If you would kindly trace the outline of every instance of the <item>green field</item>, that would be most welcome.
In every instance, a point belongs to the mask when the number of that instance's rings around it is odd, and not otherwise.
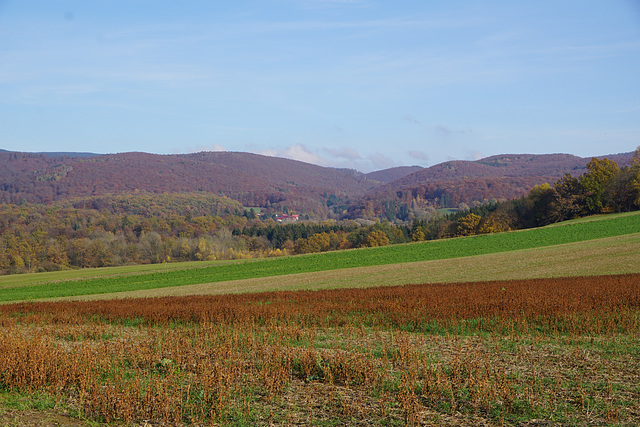
[[[91,300],[0,305],[0,425],[120,426],[279,425],[351,426],[476,425],[638,425],[640,330],[640,213],[594,217],[531,230],[368,249],[248,261],[164,264],[69,271],[0,277],[0,300],[84,299]],[[302,289],[320,292],[263,292]]]
[[[598,240],[640,233],[640,212],[594,217],[541,228],[494,234],[432,241],[412,244],[333,252],[300,256],[232,262],[218,262],[122,267],[111,269],[80,270],[63,272],[1,277],[0,282],[0,302],[118,293],[266,278],[274,278],[296,274],[323,273],[340,270],[353,271],[357,273],[357,269],[396,265],[407,269],[409,263],[455,259],[528,250],[582,242],[592,242]],[[633,262],[637,239],[624,242],[624,251],[618,256],[631,255],[621,263],[630,267],[632,273],[636,267]],[[589,264],[589,251],[582,262],[586,268]],[[536,258],[534,253],[521,256],[531,260]],[[459,280],[464,280],[464,272],[458,272]],[[304,288],[304,281],[300,281],[296,288]],[[617,271],[605,271],[601,274],[610,274]],[[578,270],[571,274],[580,274],[579,266]],[[397,284],[393,279],[388,284]]]

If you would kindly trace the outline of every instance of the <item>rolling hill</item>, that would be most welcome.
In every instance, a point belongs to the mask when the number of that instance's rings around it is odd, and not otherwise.
[[[87,153],[23,153],[0,150],[0,203],[49,203],[62,199],[134,192],[165,193],[205,192],[227,196],[246,206],[285,208],[304,213],[313,211],[317,216],[340,215],[349,207],[351,216],[363,215],[362,206],[370,204],[375,214],[384,211],[385,204],[409,204],[415,201],[419,204],[440,207],[456,207],[461,204],[513,198],[526,194],[532,186],[546,182],[553,183],[565,174],[581,175],[590,159],[566,154],[533,155],[525,154],[492,156],[475,161],[450,161],[427,168],[416,167],[398,167],[366,174],[351,170],[328,168],[288,159],[236,152],[206,152],[176,155],[160,155],[136,152],[102,155]],[[623,166],[630,163],[632,152],[606,156]]]
[[[425,168],[418,166],[401,166],[377,171],[366,174],[366,178],[377,181],[384,183],[387,183],[395,181],[419,171],[423,170]]]
[[[181,155],[159,155],[143,153],[129,153],[102,155],[92,157],[48,156],[44,154],[10,153],[0,153],[0,201],[11,203],[29,202],[44,203],[67,198],[132,192],[137,190],[155,193],[209,192],[227,196],[247,206],[267,206],[278,204],[302,211],[326,209],[325,200],[332,194],[341,199],[361,196],[377,184],[372,181],[332,169],[292,160],[246,153],[209,152]]]
[[[583,158],[567,154],[550,154],[544,155],[522,154],[508,154],[488,157],[475,161],[452,161],[425,168],[386,183],[368,192],[363,201],[373,206],[374,210],[382,210],[385,203],[410,203],[415,200],[440,207],[456,207],[462,203],[468,204],[493,200],[510,199],[526,195],[533,186],[545,183],[553,184],[567,173],[577,177],[586,172],[586,165],[592,158]],[[603,156],[615,161],[621,166],[628,166],[634,153],[622,153]]]

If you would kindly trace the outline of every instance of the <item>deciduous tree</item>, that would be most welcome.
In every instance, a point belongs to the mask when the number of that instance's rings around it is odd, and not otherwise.
[[[620,170],[616,162],[605,158],[601,159],[593,158],[587,165],[588,172],[582,175],[579,180],[586,196],[585,200],[587,209],[591,212],[598,213],[602,211],[605,206],[604,201],[605,190],[608,183]]]

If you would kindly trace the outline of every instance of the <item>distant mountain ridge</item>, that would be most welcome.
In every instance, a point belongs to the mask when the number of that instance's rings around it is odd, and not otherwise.
[[[365,175],[367,178],[373,180],[378,181],[384,183],[388,183],[397,180],[401,178],[419,171],[423,170],[425,168],[418,166],[401,166],[372,172]]]
[[[100,156],[101,154],[86,152],[36,152],[28,154],[40,154],[44,155],[48,157],[91,157]],[[0,149],[0,153],[11,153],[16,151],[12,151]],[[24,152],[19,152],[22,153]]]
[[[439,207],[455,207],[462,203],[472,203],[518,197],[527,193],[532,186],[546,182],[553,183],[566,173],[576,176],[583,174],[589,159],[566,154],[509,154],[493,156],[475,161],[450,161],[427,168],[413,166],[392,168],[365,174],[354,170],[329,168],[293,160],[239,152],[204,152],[188,154],[162,155],[136,152],[99,155],[88,153],[25,153],[0,150],[0,202],[9,203],[31,202],[46,203],[68,198],[133,192],[137,190],[153,193],[209,192],[235,199],[245,206],[270,207],[281,210],[288,208],[300,213],[312,212],[318,217],[336,216],[349,209],[354,216],[362,213],[358,206],[373,205],[373,214],[389,208],[389,203],[401,204],[414,203],[429,204]],[[633,152],[605,156],[624,166],[630,163]]]
[[[44,203],[66,198],[131,192],[136,190],[158,193],[208,192],[226,196],[239,201],[246,206],[267,206],[278,204],[302,211],[326,209],[326,199],[332,194],[342,200],[360,196],[375,186],[374,182],[332,169],[292,160],[247,153],[225,152],[207,152],[177,155],[162,155],[133,152],[85,157],[56,157],[32,153],[4,152],[0,154],[0,201],[15,203],[22,201]]]
[[[583,158],[568,154],[505,154],[487,157],[476,161],[450,161],[419,170],[382,185],[367,193],[363,201],[373,205],[373,210],[383,210],[382,205],[392,202],[399,206],[417,200],[440,207],[456,207],[461,204],[482,203],[493,200],[510,199],[526,195],[533,186],[545,183],[552,184],[568,173],[576,177],[586,172],[586,165],[592,158]],[[621,167],[630,165],[633,152],[601,156],[616,161]]]

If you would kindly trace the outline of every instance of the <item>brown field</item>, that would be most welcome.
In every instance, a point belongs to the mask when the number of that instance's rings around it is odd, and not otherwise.
[[[345,269],[271,277],[191,285],[176,287],[61,298],[65,300],[82,300],[159,297],[163,296],[212,295],[236,293],[263,292],[278,290],[311,290],[405,285],[409,283],[446,283],[483,281],[602,275],[632,273],[640,273],[640,233],[547,247],[449,259]]]
[[[499,425],[637,425],[640,421],[640,274],[378,287],[374,288],[90,301],[25,303],[0,306],[0,420],[9,425],[75,425],[109,423],[120,425]]]

